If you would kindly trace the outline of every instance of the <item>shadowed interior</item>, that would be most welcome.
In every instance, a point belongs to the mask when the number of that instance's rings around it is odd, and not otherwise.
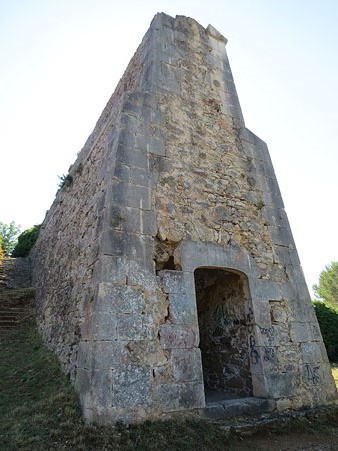
[[[248,297],[247,280],[245,275],[218,268],[198,268],[194,272],[200,335],[200,346],[202,357],[204,384],[207,398],[212,398],[221,392],[223,397],[235,398],[252,396],[252,385],[249,356],[248,331],[246,316],[246,305],[249,301]]]

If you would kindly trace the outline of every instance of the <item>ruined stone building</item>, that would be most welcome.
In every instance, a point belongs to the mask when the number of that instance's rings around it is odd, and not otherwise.
[[[79,392],[84,414],[89,422],[109,423],[118,420],[130,422],[161,417],[180,411],[213,412],[216,400],[242,399],[253,402],[263,400],[268,408],[280,410],[325,404],[336,397],[336,391],[317,321],[312,306],[266,144],[245,126],[225,48],[226,39],[210,25],[206,29],[190,18],[179,16],[173,18],[162,13],[155,16],[150,27],[67,177],[45,219],[33,256],[39,327],[46,343],[55,351]]]

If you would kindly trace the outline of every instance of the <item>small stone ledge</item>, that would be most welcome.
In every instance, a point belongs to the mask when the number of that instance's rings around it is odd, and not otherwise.
[[[332,405],[321,406],[314,408],[308,408],[295,411],[289,410],[282,413],[272,412],[258,415],[234,417],[227,420],[222,421],[221,429],[227,432],[232,432],[241,435],[247,435],[257,433],[263,428],[276,425],[280,426],[288,424],[295,420],[306,420],[311,421],[316,420],[317,422],[320,417],[324,417],[333,413],[338,409],[338,404],[330,404]]]
[[[264,413],[271,412],[276,409],[276,404],[274,400],[262,398],[251,397],[247,398],[243,398],[222,400],[206,403],[206,407],[200,410],[200,415],[213,419],[225,419],[237,416],[250,415],[258,415]]]

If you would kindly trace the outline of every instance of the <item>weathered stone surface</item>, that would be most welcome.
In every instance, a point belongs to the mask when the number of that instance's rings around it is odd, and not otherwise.
[[[122,365],[112,371],[112,378],[113,406],[123,406],[121,407],[129,406],[129,407],[137,405],[149,405],[152,401],[150,394],[151,386],[151,372],[149,368],[131,364],[127,365]]]
[[[189,293],[170,293],[168,298],[169,302],[169,307],[170,319],[173,324],[189,325],[193,326],[198,327],[198,320],[196,306],[196,295]]]
[[[296,387],[299,383],[299,378],[296,374],[289,372],[291,373],[280,373],[270,374],[267,379],[268,385],[268,396],[272,398],[291,397],[294,395]]]
[[[197,328],[175,325],[165,324],[160,326],[159,333],[160,341],[162,345],[163,349],[186,348],[190,348],[197,347],[199,343],[199,334]]]
[[[288,221],[267,146],[262,140],[246,129],[225,48],[226,39],[211,26],[206,29],[190,18],[157,14],[68,176],[46,217],[33,253],[33,281],[36,287],[39,327],[46,342],[56,353],[77,387],[87,420],[108,424],[117,420],[132,422],[161,416],[165,413],[200,408],[205,406],[205,388],[216,390],[223,395],[269,398],[280,409],[324,404],[335,396],[335,388]],[[229,410],[237,413],[235,402]]]
[[[195,348],[188,351],[184,349],[173,349],[171,353],[171,359],[173,370],[173,376],[176,382],[183,381],[198,381],[203,382],[201,355],[200,350]]]
[[[209,402],[206,406],[201,412],[202,415],[213,419],[224,419],[240,415],[257,415],[271,411],[275,409],[275,403],[272,401],[267,399],[251,398],[244,398],[246,399],[223,400],[219,402]]]
[[[157,391],[160,404],[164,412],[177,411],[187,409],[193,409],[203,407],[205,403],[203,382],[186,382],[188,383],[174,384],[162,384],[158,386]]]
[[[193,277],[191,273],[185,273],[177,271],[171,271],[167,270],[163,272],[162,276],[163,278],[163,282],[164,292],[177,294],[178,293],[187,294],[185,293],[194,294],[195,292],[194,281]]]

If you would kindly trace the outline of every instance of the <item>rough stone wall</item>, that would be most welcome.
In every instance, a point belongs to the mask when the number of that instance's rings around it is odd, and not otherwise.
[[[233,354],[234,373],[240,372],[242,361],[250,369],[253,395],[275,400],[278,409],[325,403],[336,395],[327,359],[266,145],[245,127],[225,49],[226,40],[210,25],[206,30],[192,19],[157,14],[153,22],[69,175],[46,218],[33,254],[35,284],[37,288],[40,328],[46,340],[57,353],[77,386],[86,420],[107,423],[117,420],[130,422],[206,406],[200,343],[201,322],[198,318],[194,272],[200,268],[218,268],[235,272],[248,282],[243,309],[234,302],[230,310],[240,323],[233,330],[243,343],[241,352],[249,356],[249,364]],[[219,372],[228,372],[226,361]],[[249,393],[246,383],[239,390]],[[230,298],[225,288],[222,296]]]

